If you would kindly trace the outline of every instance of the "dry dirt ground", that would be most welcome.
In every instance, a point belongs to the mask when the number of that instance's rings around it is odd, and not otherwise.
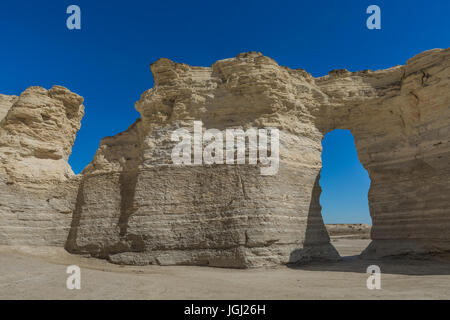
[[[342,261],[333,263],[312,263],[294,267],[282,266],[275,268],[240,270],[199,267],[176,266],[168,267],[155,266],[137,267],[113,265],[105,261],[71,255],[60,248],[0,247],[0,299],[450,299],[450,259],[446,257],[437,257],[433,260],[409,260],[401,259],[377,261],[360,260],[357,256],[368,244],[370,240],[333,238],[333,243],[342,256],[346,256]],[[366,286],[366,267],[372,264],[378,264],[382,270],[381,283],[381,290],[368,290]],[[81,269],[81,290],[67,290],[66,285],[66,269],[68,265],[78,265]]]

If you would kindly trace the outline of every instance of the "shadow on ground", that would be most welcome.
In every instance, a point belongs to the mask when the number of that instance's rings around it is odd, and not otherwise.
[[[324,261],[315,261],[293,264],[289,264],[288,268],[293,269],[309,271],[349,272],[358,273],[367,273],[367,267],[373,265],[379,266],[382,274],[388,274],[411,275],[419,276],[434,275],[450,275],[450,255],[443,255],[424,258],[407,258],[403,257],[393,258],[387,258],[376,260],[363,259],[358,255],[354,256],[347,256],[336,262]]]

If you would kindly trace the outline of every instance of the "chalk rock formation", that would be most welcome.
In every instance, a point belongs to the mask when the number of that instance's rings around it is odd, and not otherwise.
[[[79,183],[79,177],[75,177],[67,161],[83,115],[82,98],[62,87],[56,86],[49,90],[39,87],[30,87],[19,96],[0,96],[0,162],[0,244],[55,245],[63,246],[67,238]]]
[[[16,101],[18,97],[16,96],[11,96],[0,94],[0,121],[4,119],[8,111],[11,107],[14,102],[15,101]]]
[[[369,172],[372,182],[369,198],[373,221],[372,242],[365,255],[383,255],[450,250],[449,177],[450,74],[449,69],[449,50],[432,50],[411,59],[406,65],[380,71],[351,72],[344,70],[333,71],[327,76],[316,79],[303,70],[291,70],[258,53],[248,53],[217,62],[208,68],[175,63],[167,59],[160,59],[151,66],[155,82],[154,88],[144,92],[136,106],[142,117],[124,133],[104,139],[92,163],[85,169],[67,247],[71,252],[88,253],[122,264],[187,264],[234,267],[248,267],[320,259],[334,259],[339,256],[331,245],[321,217],[319,177],[321,165],[321,141],[326,133],[337,128],[350,129],[354,134],[360,159]],[[193,166],[173,165],[170,154],[176,142],[171,141],[171,132],[182,127],[192,130],[194,120],[202,121],[203,129],[248,128],[274,127],[280,129],[280,161],[278,174],[271,176],[261,176],[259,165],[205,165]]]
[[[373,225],[371,232],[372,242],[363,255],[373,257],[410,253],[415,254],[450,250],[450,85],[450,49],[428,51],[411,58],[404,67],[395,67],[384,71],[351,73],[345,72],[331,73],[329,76],[316,80],[322,91],[330,97],[327,111],[322,113],[325,132],[337,128],[350,129],[354,136],[359,159],[370,175],[371,185],[369,192],[369,204]]]
[[[93,160],[79,176],[73,177],[66,161],[82,114],[82,99],[59,86],[49,90],[29,88],[20,98],[0,96],[0,111],[10,109],[0,125],[0,193],[9,199],[0,208],[0,242],[24,242],[24,238],[34,239],[41,233],[44,242],[58,245],[71,224],[65,247],[69,252],[88,254],[122,264],[199,265],[230,267],[252,267],[320,259],[337,259],[339,255],[331,244],[321,216],[320,198],[321,142],[326,133],[338,128],[351,130],[354,135],[359,158],[373,181],[368,196],[373,225],[371,232],[372,242],[363,255],[372,257],[401,254],[417,254],[450,251],[450,50],[435,49],[423,53],[409,60],[406,65],[378,71],[358,71],[336,70],[323,77],[315,78],[302,69],[291,70],[258,53],[247,53],[214,63],[211,67],[193,67],[161,58],[151,66],[155,84],[153,88],[143,93],[136,106],[142,117],[125,132],[103,139]],[[280,140],[280,161],[277,175],[261,175],[262,164],[245,164],[179,165],[172,162],[171,152],[178,142],[171,140],[173,131],[182,127],[192,132],[194,121],[201,121],[204,129],[220,129],[278,128]],[[28,199],[11,188],[34,193]],[[49,190],[59,190],[49,198]],[[71,220],[62,213],[72,212]],[[25,219],[17,218],[17,210]],[[51,111],[40,116],[43,109]],[[36,194],[43,194],[38,202]],[[27,237],[21,234],[27,229]]]

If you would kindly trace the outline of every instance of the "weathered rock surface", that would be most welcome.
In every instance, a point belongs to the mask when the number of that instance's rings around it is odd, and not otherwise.
[[[371,179],[371,186],[369,192],[369,204],[373,225],[371,233],[372,242],[363,255],[373,257],[399,254],[436,252],[450,249],[450,66],[450,49],[428,51],[411,58],[404,67],[397,67],[379,72],[333,75],[317,80],[322,90],[333,98],[330,102],[329,114],[324,116],[325,120],[330,118],[328,130],[336,128],[350,129],[354,136],[360,161],[368,171]],[[349,86],[351,80],[354,84]]]
[[[315,78],[303,70],[291,70],[258,53],[248,53],[217,62],[210,67],[193,67],[161,58],[151,66],[155,87],[143,93],[136,106],[142,117],[124,133],[103,139],[91,164],[78,176],[72,179],[66,162],[82,113],[81,98],[57,86],[59,94],[43,91],[32,95],[48,97],[49,103],[29,103],[24,97],[14,98],[0,97],[0,110],[9,108],[5,101],[14,101],[0,127],[0,136],[11,140],[4,148],[2,137],[0,169],[6,181],[2,188],[10,188],[10,181],[24,189],[43,189],[37,181],[57,181],[63,184],[57,189],[67,193],[65,205],[74,211],[65,248],[73,253],[88,253],[121,264],[184,264],[232,267],[251,267],[317,259],[336,259],[339,255],[330,243],[321,215],[319,178],[321,166],[321,141],[326,133],[336,128],[350,129],[355,138],[359,158],[369,173],[372,182],[369,194],[369,202],[373,225],[371,233],[373,241],[364,254],[369,256],[450,251],[450,50],[437,49],[425,52],[409,60],[406,65],[379,71],[350,72],[345,70],[332,71],[325,77]],[[280,132],[280,161],[278,174],[271,176],[260,175],[260,165],[208,165],[186,166],[172,164],[171,153],[176,142],[171,141],[172,131],[183,126],[192,131],[194,121],[202,121],[203,129],[248,128],[278,128]],[[12,218],[19,201],[16,193],[8,189],[2,193],[11,197],[8,207],[0,206],[1,219],[0,242],[16,242],[20,235],[11,233],[11,224],[17,224],[16,230],[21,230],[22,221]],[[27,105],[53,106],[64,129],[58,135],[50,133],[32,135],[26,132],[46,127],[44,116],[38,126],[36,107],[21,111]],[[21,209],[29,217],[46,207],[33,206]],[[41,169],[32,175],[24,167],[34,168],[38,162]],[[63,226],[67,221],[56,213],[53,219]],[[29,122],[19,120],[22,113]],[[49,162],[55,168],[47,171]]]
[[[0,124],[0,244],[57,245],[63,246],[67,238],[80,178],[75,177],[67,161],[71,151],[83,114],[83,98],[62,87],[56,86],[49,90],[39,87],[30,87],[18,97],[0,96],[0,110],[5,112]]]
[[[11,96],[0,94],[0,121],[4,119],[7,113],[13,104],[17,99],[19,97],[15,96]]]

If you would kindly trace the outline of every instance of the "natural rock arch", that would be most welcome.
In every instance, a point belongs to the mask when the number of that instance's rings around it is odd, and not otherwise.
[[[320,186],[323,188],[320,196],[320,202],[322,206],[322,214],[324,222],[329,225],[326,229],[334,235],[344,235],[344,228],[348,227],[354,229],[359,223],[364,230],[355,230],[363,236],[364,231],[367,231],[366,237],[370,236],[370,230],[371,220],[369,209],[368,193],[370,188],[370,178],[368,173],[359,160],[355,144],[355,139],[350,130],[335,129],[327,133],[322,141],[323,150],[321,155],[322,161],[322,166],[320,174]]]
[[[421,54],[409,60],[406,65],[379,71],[350,72],[345,70],[332,71],[327,77],[315,78],[303,70],[291,70],[258,53],[248,53],[217,62],[210,67],[194,67],[161,59],[151,65],[155,87],[143,93],[136,106],[142,118],[120,135],[103,139],[93,160],[80,176],[59,178],[62,184],[70,186],[66,199],[73,212],[72,224],[62,223],[56,234],[69,234],[65,247],[74,253],[88,253],[122,264],[184,264],[235,267],[251,267],[301,261],[316,258],[337,259],[337,252],[330,244],[320,213],[318,177],[321,166],[321,140],[326,133],[337,128],[348,129],[353,133],[360,160],[369,173],[372,183],[369,195],[370,209],[373,222],[372,243],[364,252],[364,256],[450,251],[450,216],[449,212],[450,176],[450,101],[449,50],[436,49]],[[280,131],[280,169],[276,176],[261,176],[257,165],[174,166],[170,154],[174,144],[170,138],[171,132],[180,127],[191,128],[194,120],[201,120],[206,128],[277,127]],[[14,204],[0,207],[2,243],[24,243],[28,241],[7,226],[17,223],[12,212]],[[4,180],[14,178],[15,171],[4,156],[1,174]],[[28,189],[27,185],[4,183],[1,192],[14,199],[13,188]],[[5,124],[14,120],[10,113],[18,111],[14,101],[0,127],[0,135],[6,134]],[[82,102],[69,104],[72,119],[81,119]],[[33,222],[21,219],[19,227],[27,228]],[[48,219],[59,221],[59,208]],[[29,206],[23,209],[27,217],[34,215]],[[39,230],[37,226],[31,234],[39,239]],[[58,235],[51,243],[63,245]],[[35,200],[35,209],[45,202]],[[50,179],[44,175],[42,186]],[[15,148],[4,144],[0,148]]]

